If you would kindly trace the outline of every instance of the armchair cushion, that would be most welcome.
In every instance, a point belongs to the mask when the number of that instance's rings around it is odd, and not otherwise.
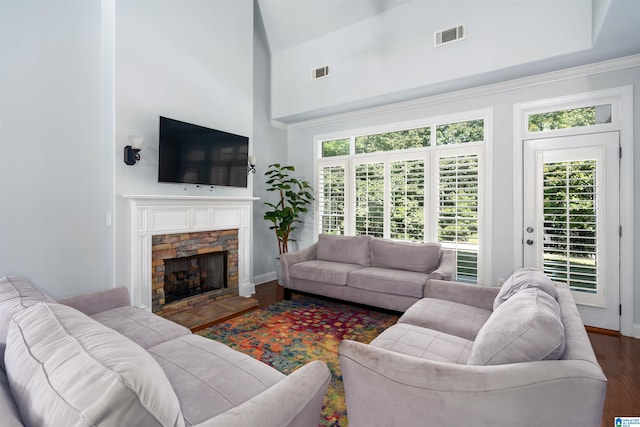
[[[371,266],[378,267],[426,273],[431,273],[440,265],[441,245],[437,243],[422,243],[402,242],[376,238],[372,238],[370,242]]]
[[[495,310],[513,295],[519,291],[529,288],[538,288],[557,299],[557,292],[554,284],[543,272],[535,268],[529,267],[525,267],[514,272],[504,283],[494,301],[493,309]]]
[[[317,259],[321,260],[363,265],[363,266],[370,266],[369,246],[370,236],[366,235],[358,236],[349,236],[320,234],[317,244]]]
[[[382,348],[403,354],[433,361],[463,364],[467,362],[473,343],[472,341],[430,329],[404,323],[399,323],[387,329],[372,341],[371,345],[377,347]]]
[[[415,303],[402,315],[398,321],[400,323],[408,323],[413,325],[436,330],[470,340],[474,340],[484,324],[489,318],[492,312],[482,308],[477,307],[443,299],[423,298]]]
[[[565,334],[558,302],[548,294],[537,288],[529,288],[518,292],[497,308],[477,334],[467,364],[478,365],[491,365],[504,364],[551,359],[558,359],[562,356],[565,346]]]

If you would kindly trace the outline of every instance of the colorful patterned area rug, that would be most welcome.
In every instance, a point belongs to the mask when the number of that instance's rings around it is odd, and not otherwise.
[[[332,374],[332,378],[324,403],[320,425],[334,427],[347,425],[347,417],[342,378],[338,360],[338,348],[342,339],[348,339],[367,343],[397,321],[398,316],[365,308],[294,294],[291,300],[278,302],[215,325],[197,333],[206,337],[222,342],[235,349],[262,361],[285,374],[289,374],[310,361],[318,359],[326,362]]]

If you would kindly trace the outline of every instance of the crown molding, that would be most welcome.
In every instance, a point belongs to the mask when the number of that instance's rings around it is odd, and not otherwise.
[[[287,124],[276,120],[271,120],[272,126],[285,130],[293,130],[335,123],[419,108],[436,104],[457,101],[531,87],[618,70],[640,66],[640,55],[632,55],[624,57],[565,69],[507,81],[420,98],[412,100],[394,103],[307,120]]]

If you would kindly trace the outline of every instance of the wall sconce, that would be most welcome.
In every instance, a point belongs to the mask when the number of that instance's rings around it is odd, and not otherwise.
[[[134,165],[140,160],[140,156],[139,152],[143,146],[145,138],[144,136],[128,136],[131,144],[124,147],[124,163],[128,165]]]
[[[249,157],[248,155],[248,173],[255,174],[256,170],[257,158],[258,157],[254,155],[250,155]]]

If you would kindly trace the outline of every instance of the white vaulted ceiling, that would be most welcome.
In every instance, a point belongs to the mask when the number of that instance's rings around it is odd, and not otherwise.
[[[272,59],[272,110],[274,119],[291,122],[373,105],[377,103],[423,96],[542,73],[640,53],[640,0],[288,0],[257,0],[259,13]],[[467,30],[467,40],[449,51],[433,49],[433,32],[464,23]],[[334,80],[319,93],[327,98],[316,96],[306,80],[311,68],[331,63]],[[398,73],[388,64],[392,60],[405,68],[413,66],[429,71],[408,75]],[[362,83],[363,75],[372,68],[387,71],[372,84]],[[453,71],[440,75],[427,69],[429,63],[436,63]],[[291,92],[306,100],[289,99]],[[355,88],[353,95],[345,94],[345,89]],[[369,94],[373,97],[369,101],[364,98]],[[331,85],[336,86],[330,97]],[[406,82],[397,82],[398,76]]]
[[[412,0],[258,0],[260,11],[265,27],[271,52],[276,53],[369,18],[399,5],[410,2]]]

